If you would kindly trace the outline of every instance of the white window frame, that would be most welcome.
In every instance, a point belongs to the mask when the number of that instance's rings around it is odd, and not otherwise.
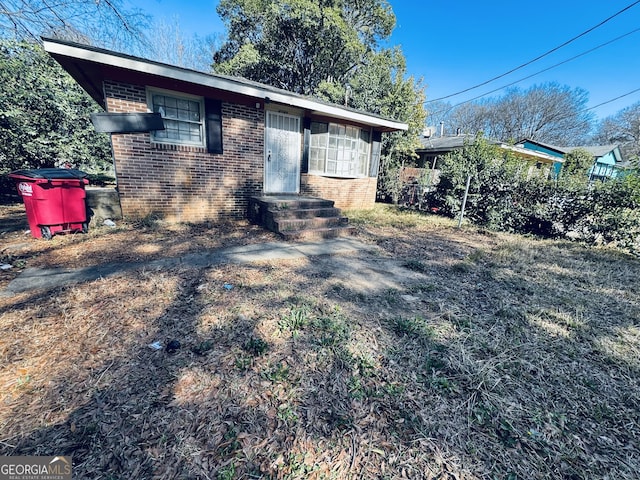
[[[326,132],[318,133],[311,133],[309,148],[309,173],[340,178],[362,178],[367,177],[371,158],[372,131],[351,125],[332,122],[314,122],[312,124],[326,125]],[[357,130],[356,137],[346,135],[347,130]],[[332,131],[332,127],[340,132],[344,131],[344,134],[335,135]],[[366,142],[361,138],[363,132],[367,132],[368,138]],[[355,148],[345,148],[348,143],[355,144]],[[335,165],[335,171],[328,166],[331,162]],[[358,163],[364,155],[364,165]],[[345,159],[343,155],[351,155],[351,159]],[[313,168],[322,163],[323,168]],[[361,148],[366,143],[365,150]]]
[[[171,98],[178,100],[176,101],[184,100],[198,103],[199,111],[199,121],[184,119],[172,118],[168,116],[162,115],[163,119],[184,124],[193,125],[198,125],[200,141],[183,139],[169,138],[162,138],[164,130],[154,131],[151,132],[151,140],[156,143],[202,147],[206,147],[205,110],[203,97],[168,90],[152,88],[147,88],[147,104],[149,112],[154,112],[154,105],[153,101],[154,95],[160,95]],[[165,120],[165,127],[168,125]]]

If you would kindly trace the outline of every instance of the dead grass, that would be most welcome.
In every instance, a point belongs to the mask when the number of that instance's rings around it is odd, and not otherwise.
[[[259,478],[619,479],[635,479],[640,468],[640,262],[617,252],[452,227],[450,223],[383,207],[362,215],[348,214],[358,226],[358,238],[381,247],[376,254],[205,268],[141,269],[89,283],[0,299],[0,455],[73,455],[75,477],[97,479],[200,478],[204,479]],[[219,226],[127,226],[43,242],[19,235],[0,247],[4,261],[24,262],[0,277],[3,287],[20,268],[36,265],[91,265],[105,260],[142,259],[273,238],[245,223]],[[383,266],[382,260],[395,260],[407,274],[400,284],[367,285],[357,267],[346,277],[340,273],[355,265]],[[148,348],[149,343],[179,340],[181,347],[173,354]],[[6,245],[29,244],[7,252]]]

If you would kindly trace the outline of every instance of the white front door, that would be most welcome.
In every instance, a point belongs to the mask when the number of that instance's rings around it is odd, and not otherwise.
[[[265,193],[299,193],[301,143],[300,118],[292,115],[275,112],[267,111],[265,139],[265,170],[264,189]]]

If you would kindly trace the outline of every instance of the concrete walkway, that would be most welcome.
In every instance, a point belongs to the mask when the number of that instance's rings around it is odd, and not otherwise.
[[[201,253],[195,253],[173,258],[164,258],[147,262],[113,263],[75,269],[50,269],[30,268],[26,269],[8,285],[6,289],[0,292],[0,296],[9,297],[22,292],[40,289],[52,289],[66,284],[91,281],[120,273],[124,271],[139,268],[162,269],[181,265],[196,267],[208,267],[226,263],[235,263],[242,264],[254,262],[340,254],[376,250],[375,246],[367,245],[352,238],[345,237],[314,242],[294,243],[274,242],[219,249]]]

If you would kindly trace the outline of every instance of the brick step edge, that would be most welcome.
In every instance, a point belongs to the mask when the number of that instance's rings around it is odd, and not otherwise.
[[[323,239],[334,238],[344,236],[353,235],[356,231],[355,227],[349,226],[345,226],[341,227],[312,229],[293,231],[283,231],[278,233],[287,240],[300,240]]]
[[[291,218],[294,219],[313,218],[318,217],[322,218],[331,217],[337,217],[341,215],[341,210],[333,207],[325,207],[323,208],[295,209],[271,210],[267,211],[266,215],[271,216],[274,220]]]
[[[259,202],[271,211],[282,211],[302,209],[311,209],[334,208],[334,201],[330,200],[287,200],[283,201],[272,201],[274,202],[265,201]]]
[[[278,232],[295,231],[314,229],[343,227],[348,225],[348,217],[311,217],[313,218],[295,219],[279,219],[274,221],[274,226]]]

